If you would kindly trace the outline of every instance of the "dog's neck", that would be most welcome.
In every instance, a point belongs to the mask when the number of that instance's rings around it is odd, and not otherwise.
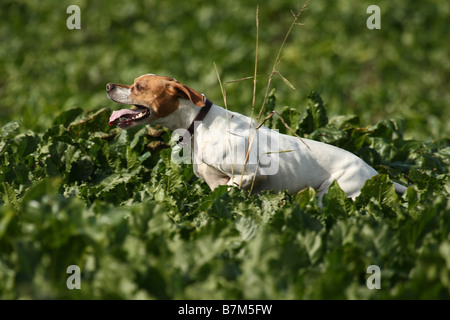
[[[201,108],[194,105],[190,100],[184,99],[179,99],[180,104],[176,110],[168,116],[152,121],[152,124],[158,124],[166,127],[171,130],[181,129],[188,129],[195,119],[201,110]]]

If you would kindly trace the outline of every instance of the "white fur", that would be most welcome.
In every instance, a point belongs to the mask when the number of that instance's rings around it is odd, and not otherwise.
[[[255,121],[244,115],[234,112],[230,112],[219,106],[213,104],[205,118],[195,126],[194,135],[191,139],[193,167],[195,174],[202,179],[213,189],[221,185],[236,186],[256,192],[267,190],[279,191],[286,190],[292,194],[309,187],[316,188],[320,207],[323,195],[327,192],[332,182],[336,181],[347,196],[355,199],[360,193],[365,182],[378,173],[360,158],[347,151],[325,143],[283,134],[263,126],[255,131]],[[162,125],[172,130],[187,129],[194,120],[201,109],[188,100],[179,99],[180,103],[177,109],[167,116],[154,120],[150,117],[142,120],[139,124],[149,123]],[[118,87],[114,101],[128,104],[130,91]],[[407,189],[403,186],[394,182],[396,191],[402,193]],[[133,101],[132,104],[149,105],[144,101]],[[249,155],[246,161],[247,151]]]
[[[320,204],[323,196],[328,190],[331,184],[335,179],[347,195],[353,199],[360,194],[360,190],[366,181],[378,173],[360,158],[347,151],[322,142],[285,135],[263,126],[256,131],[249,117],[233,112],[228,112],[223,108],[213,104],[209,112],[194,132],[192,156],[195,174],[202,179],[213,189],[220,185],[240,186],[245,189],[249,189],[253,186],[253,191],[272,190],[278,191],[283,190],[293,193],[309,187],[316,189]],[[162,124],[170,129],[187,128],[194,119],[199,109],[188,100],[181,100],[180,107],[174,113],[163,119],[158,119],[156,123]],[[248,162],[245,165],[245,154],[253,139]],[[405,187],[395,183],[396,190],[404,193]],[[262,161],[269,164],[269,168],[261,166]]]

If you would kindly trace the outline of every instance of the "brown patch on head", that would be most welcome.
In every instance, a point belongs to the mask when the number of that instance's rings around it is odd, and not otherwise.
[[[179,99],[187,99],[191,100],[193,104],[199,107],[205,106],[204,97],[196,91],[184,85],[172,78],[168,77],[148,74],[139,77],[135,79],[134,84],[130,87],[131,93],[129,98],[133,101],[135,105],[141,105],[151,109],[152,110],[152,114],[151,118],[154,120],[163,117],[165,117],[174,112],[179,106]]]

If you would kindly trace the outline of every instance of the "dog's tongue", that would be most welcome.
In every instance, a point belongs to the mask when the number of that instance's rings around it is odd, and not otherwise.
[[[110,117],[109,121],[109,125],[111,126],[113,125],[115,121],[121,117],[128,115],[132,115],[131,116],[141,113],[143,111],[140,109],[120,109],[122,110],[113,111],[112,115]]]

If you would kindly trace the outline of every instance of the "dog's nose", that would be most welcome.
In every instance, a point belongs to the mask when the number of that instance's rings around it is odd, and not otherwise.
[[[112,83],[108,83],[106,86],[106,91],[108,92],[112,91],[115,87],[116,85]]]

